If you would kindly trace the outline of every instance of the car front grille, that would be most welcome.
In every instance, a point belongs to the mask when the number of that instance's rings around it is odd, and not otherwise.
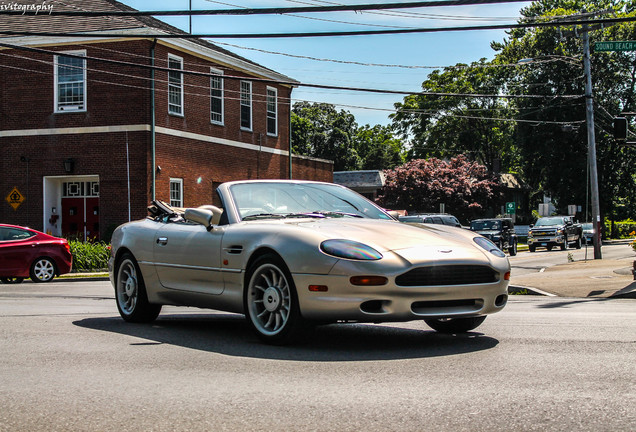
[[[556,234],[556,230],[552,229],[548,229],[550,230],[533,230],[532,233],[533,236],[555,236]]]
[[[474,265],[442,265],[440,266],[420,267],[412,270],[397,277],[395,282],[399,286],[430,286],[453,285],[464,285],[488,283],[498,282],[498,273],[488,266]]]

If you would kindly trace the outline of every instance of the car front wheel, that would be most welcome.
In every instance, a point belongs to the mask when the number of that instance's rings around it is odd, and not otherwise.
[[[451,318],[429,319],[425,320],[426,324],[435,330],[441,333],[451,334],[458,333],[464,333],[473,330],[483,323],[487,316],[477,316],[479,317],[461,318]]]
[[[577,240],[575,244],[575,248],[577,249],[581,249],[582,247],[582,239],[579,235],[579,237],[577,237]]]
[[[123,319],[128,322],[145,323],[155,321],[161,310],[161,305],[157,305],[149,303],[143,278],[136,261],[131,254],[126,253],[122,257],[116,275],[115,293],[116,297],[116,303],[120,314]]]
[[[260,339],[267,343],[280,345],[295,342],[305,329],[305,324],[301,316],[296,295],[296,290],[291,275],[283,261],[277,256],[273,254],[267,254],[257,259],[250,267],[246,277],[246,286],[244,296],[244,308],[247,320]]]
[[[515,241],[513,241],[511,246],[510,246],[508,250],[511,257],[512,256],[516,256],[517,254],[517,242]]]
[[[55,264],[50,258],[46,257],[40,257],[34,261],[31,267],[30,272],[30,277],[32,281],[37,283],[44,282],[49,282],[54,278],[55,274]]]
[[[565,237],[562,245],[560,246],[561,250],[565,250],[569,249],[569,244],[567,238],[568,237]]]

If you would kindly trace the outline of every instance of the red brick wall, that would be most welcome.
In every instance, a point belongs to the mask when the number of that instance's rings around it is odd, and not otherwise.
[[[126,152],[126,138],[129,144],[132,214],[133,219],[143,218],[152,195],[151,133],[145,131],[124,133],[93,133],[0,138],[1,153],[0,166],[0,222],[27,225],[43,230],[43,180],[44,176],[98,175],[100,182],[100,226],[103,235],[110,225],[122,223],[128,219]],[[53,55],[3,49],[1,60],[15,68],[0,67],[0,131],[14,130],[151,124],[150,70],[87,60],[87,112],[54,113],[54,78]],[[236,143],[286,151],[289,145],[289,98],[292,90],[282,85],[272,85],[278,89],[278,136],[272,137],[266,134],[266,106],[264,97],[268,84],[253,81],[252,131],[241,131],[239,123],[239,81],[228,76],[250,78],[245,72],[234,70],[157,43],[155,65],[166,67],[169,52],[183,58],[185,69],[208,73],[211,66],[224,71],[225,123],[222,127],[210,122],[209,78],[185,75],[184,117],[169,115],[167,105],[167,72],[156,72],[156,126],[229,140]],[[183,178],[185,205],[197,205],[211,202],[213,186],[232,179],[289,178],[289,160],[287,156],[261,151],[183,138],[156,133],[156,162],[163,170],[157,174],[157,198],[169,200],[169,177]],[[151,40],[134,40],[83,45],[44,47],[54,51],[86,50],[87,56],[113,59],[150,65]],[[332,181],[332,163],[294,157],[293,178]],[[28,198],[15,212],[4,199],[14,186]],[[67,157],[75,160],[74,173],[64,173],[63,162]],[[26,163],[19,160],[21,156],[30,158],[27,187]]]

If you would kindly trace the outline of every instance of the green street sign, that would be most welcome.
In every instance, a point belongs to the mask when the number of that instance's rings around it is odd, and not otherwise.
[[[506,205],[506,214],[515,214],[516,212],[516,207],[515,202],[507,202]]]
[[[632,51],[636,50],[636,41],[606,41],[602,42],[595,42],[594,50],[598,52],[607,51]]]

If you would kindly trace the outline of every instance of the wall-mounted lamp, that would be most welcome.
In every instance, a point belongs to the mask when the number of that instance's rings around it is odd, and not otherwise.
[[[162,170],[161,166],[157,166],[156,169],[157,173],[160,173]]]
[[[66,158],[63,163],[64,169],[66,173],[70,173],[73,172],[74,166],[74,159],[70,158]]]

